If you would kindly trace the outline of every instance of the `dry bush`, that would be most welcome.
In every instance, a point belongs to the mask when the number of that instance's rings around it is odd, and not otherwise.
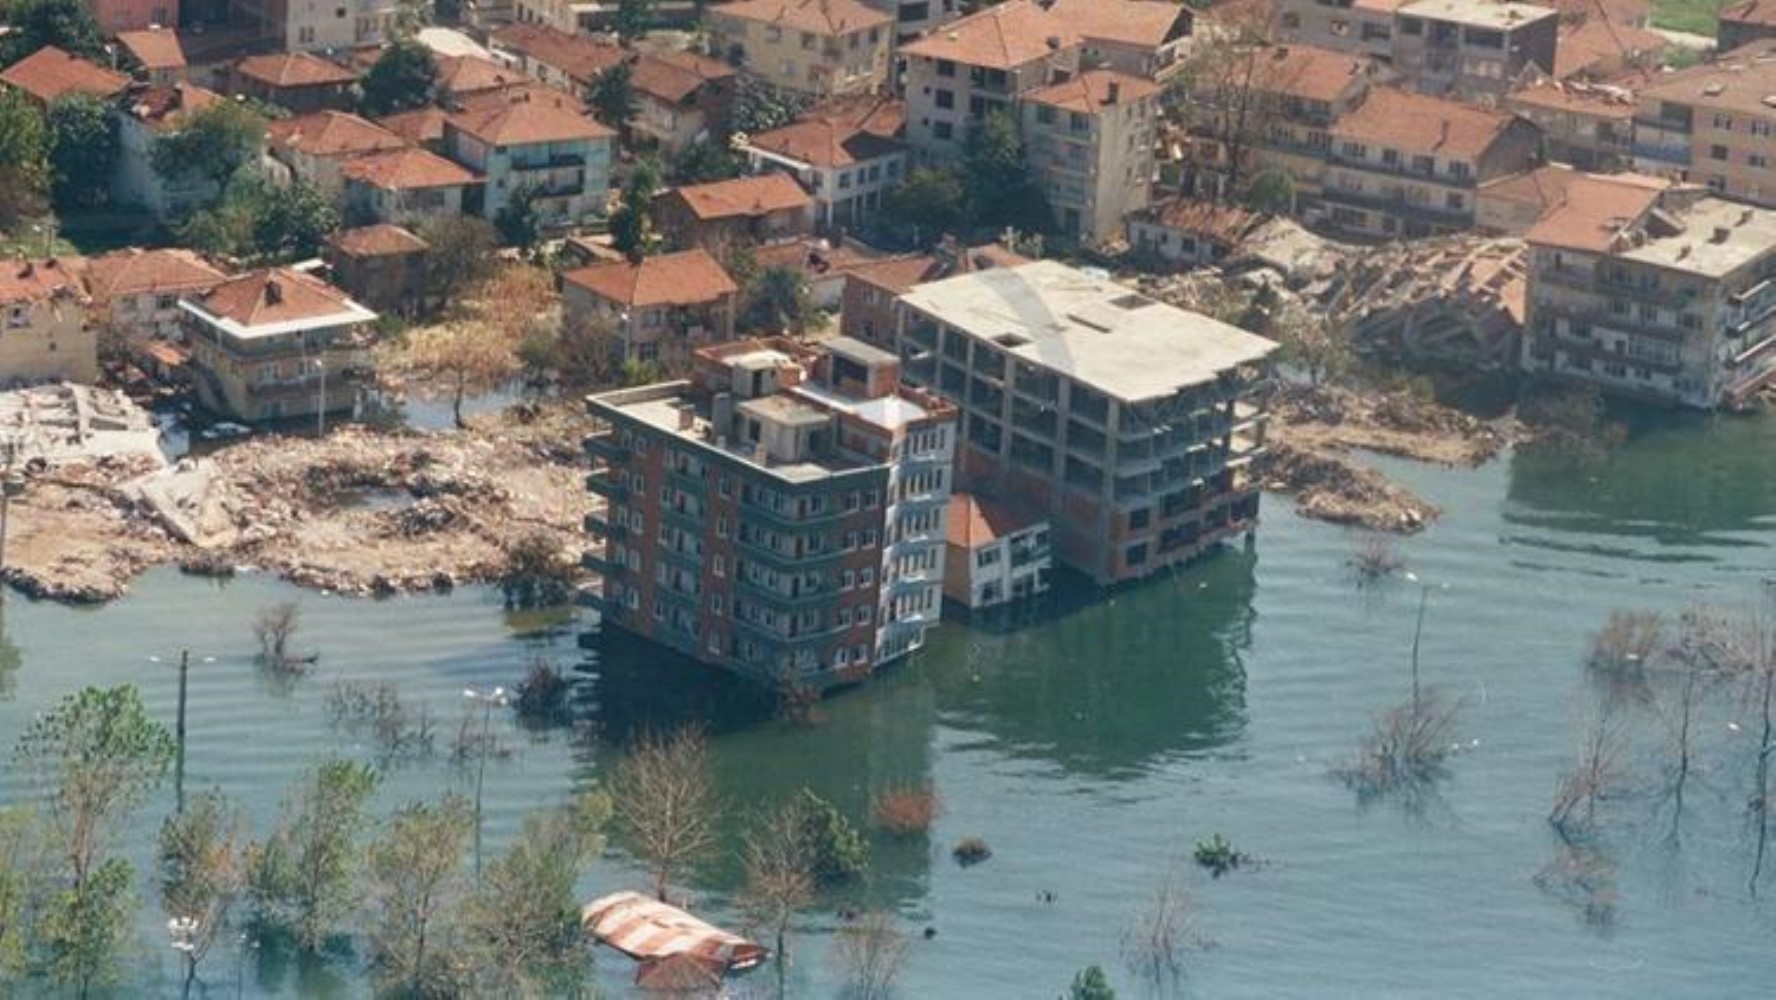
[[[1621,727],[1605,713],[1586,727],[1579,760],[1573,768],[1562,775],[1558,781],[1549,821],[1562,836],[1569,839],[1590,832],[1595,826],[1598,801],[1620,786],[1625,776],[1621,761],[1625,752],[1625,739]]]
[[[384,756],[427,756],[433,752],[435,745],[434,724],[425,705],[414,708],[403,702],[394,684],[340,681],[326,694],[325,705],[330,724],[348,731],[368,734]]]
[[[571,722],[569,699],[571,686],[566,673],[546,657],[538,657],[532,664],[525,677],[515,685],[514,706],[520,720],[532,725],[546,726]]]
[[[1592,669],[1616,675],[1637,674],[1648,666],[1663,646],[1665,635],[1665,623],[1660,613],[1648,611],[1612,611],[1602,629],[1594,636],[1586,664]]]
[[[891,995],[893,986],[905,962],[909,947],[908,939],[898,928],[893,914],[881,911],[872,911],[864,916],[859,922],[840,931],[834,945],[839,966],[845,970],[847,983],[846,995],[854,1000],[884,1000]]]
[[[294,602],[285,601],[260,609],[253,625],[254,634],[260,646],[260,662],[266,666],[283,670],[295,670],[312,661],[312,657],[304,658],[292,654],[290,644],[300,624],[300,607]]]
[[[1139,913],[1123,936],[1122,955],[1131,972],[1163,991],[1168,986],[1174,986],[1184,972],[1184,954],[1202,943],[1197,928],[1197,909],[1176,870],[1167,873],[1147,907]]]
[[[1538,872],[1533,881],[1540,889],[1574,909],[1588,925],[1606,927],[1614,922],[1618,898],[1615,865],[1597,850],[1562,842],[1554,858]]]
[[[941,800],[933,788],[925,786],[891,789],[879,795],[873,805],[873,814],[879,827],[896,837],[909,837],[926,834],[941,811]]]
[[[1430,689],[1376,716],[1371,732],[1364,738],[1356,758],[1333,773],[1365,799],[1431,784],[1445,776],[1447,760],[1455,751],[1455,733],[1460,704],[1435,689]]]
[[[1359,584],[1375,583],[1404,569],[1404,560],[1398,555],[1390,538],[1379,534],[1370,534],[1363,537],[1353,552],[1350,562],[1357,575]]]

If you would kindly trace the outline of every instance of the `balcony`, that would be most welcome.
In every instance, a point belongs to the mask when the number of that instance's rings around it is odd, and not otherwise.
[[[531,172],[545,170],[580,168],[586,166],[586,158],[579,154],[556,154],[556,155],[541,159],[534,159],[513,157],[509,164],[510,169],[515,172]]]
[[[607,433],[591,435],[583,439],[584,450],[590,458],[616,464],[627,461],[631,453],[630,449],[618,441],[614,434]]]
[[[609,578],[622,575],[628,570],[622,563],[607,559],[595,550],[589,550],[582,554],[581,564],[583,568],[603,578]]]
[[[611,479],[608,475],[601,473],[592,473],[586,477],[586,488],[592,493],[603,497],[609,502],[615,504],[622,504],[627,502],[630,492],[627,486]]]
[[[607,519],[607,515],[594,512],[586,514],[583,519],[583,528],[586,533],[605,538],[622,538],[628,535],[628,527],[620,521],[613,522]]]

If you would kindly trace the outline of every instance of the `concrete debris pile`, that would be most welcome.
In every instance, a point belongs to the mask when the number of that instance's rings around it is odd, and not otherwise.
[[[1283,441],[1272,441],[1267,451],[1261,475],[1266,489],[1295,495],[1297,511],[1305,517],[1380,531],[1412,533],[1420,530],[1440,513],[1436,507],[1373,470],[1360,466],[1334,454],[1304,449]]]

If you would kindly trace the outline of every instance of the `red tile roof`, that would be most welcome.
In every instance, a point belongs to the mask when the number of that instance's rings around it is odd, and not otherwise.
[[[165,28],[118,32],[117,40],[144,68],[151,71],[177,69],[187,67],[187,61],[176,31]]]
[[[967,493],[953,493],[950,499],[947,523],[947,535],[949,544],[969,549],[989,544],[1005,536],[1043,523],[1044,518],[1024,512],[1014,503]]]
[[[444,126],[449,117],[447,112],[434,106],[428,106],[398,113],[375,119],[375,123],[415,145],[423,145],[441,142],[444,134]]]
[[[1331,104],[1343,96],[1352,83],[1372,74],[1376,67],[1372,60],[1342,52],[1305,45],[1290,44],[1276,46],[1260,52],[1252,71],[1253,89],[1263,92]]]
[[[409,144],[402,137],[378,125],[352,114],[328,110],[271,122],[268,128],[268,138],[272,149],[291,149],[316,157],[352,156],[403,148]]]
[[[1377,87],[1361,105],[1335,122],[1332,131],[1334,139],[1373,143],[1411,153],[1437,154],[1473,160],[1491,146],[1517,120],[1511,114],[1483,109],[1446,99],[1416,94],[1389,87]]]
[[[1204,234],[1229,243],[1236,243],[1265,220],[1265,216],[1233,204],[1183,198],[1170,198],[1153,205],[1141,215],[1143,220],[1171,229]]]
[[[131,248],[102,255],[90,261],[86,277],[87,285],[95,300],[105,301],[120,295],[179,293],[207,291],[226,279],[226,274],[191,251],[183,249],[151,249]]]
[[[562,274],[563,281],[584,289],[600,298],[634,308],[708,303],[737,292],[738,286],[715,259],[701,248],[687,251],[644,258],[640,264],[624,261],[601,262]]]
[[[485,102],[477,102],[449,119],[450,125],[489,144],[500,146],[607,139],[615,137],[614,131],[581,113],[549,102],[526,99],[502,100],[491,98]]]
[[[447,159],[420,148],[407,148],[358,157],[347,162],[341,171],[343,177],[386,190],[410,190],[443,187],[454,187],[480,183],[482,179],[475,173]]]
[[[436,81],[440,91],[452,94],[469,94],[498,89],[528,78],[520,72],[489,60],[473,56],[444,56],[436,59],[437,69]]]
[[[1666,38],[1651,31],[1624,24],[1614,24],[1599,18],[1591,18],[1561,30],[1558,38],[1554,74],[1557,78],[1566,79],[1576,76],[1613,72],[1623,65],[1637,65],[1646,63],[1670,47]]]
[[[82,281],[87,262],[78,256],[43,260],[0,260],[0,304],[36,302],[62,296],[84,301],[86,296]]]
[[[725,63],[687,52],[657,55],[648,53],[640,54],[633,67],[631,83],[635,91],[671,104],[679,104],[695,94],[706,84],[735,77],[738,72]]]
[[[1522,106],[1626,121],[1632,119],[1637,109],[1636,94],[1626,87],[1578,82],[1565,82],[1542,78],[1527,84],[1506,96],[1506,106]]]
[[[350,229],[335,233],[328,242],[344,255],[355,257],[378,257],[422,253],[430,249],[430,244],[409,230],[402,227],[388,224],[380,224]]]
[[[131,116],[143,122],[156,131],[164,131],[178,127],[190,116],[225,100],[222,96],[194,84],[180,82],[169,86],[148,87],[132,95],[126,109]]]
[[[871,108],[860,114],[855,101],[824,115],[818,107],[792,124],[749,136],[747,145],[820,168],[840,167],[892,155],[905,149],[904,144],[890,137],[904,128],[905,108],[903,103],[884,98],[870,98]]]
[[[736,0],[709,8],[708,15],[772,24],[796,31],[824,37],[843,36],[873,27],[886,27],[894,24],[894,16],[871,7],[859,0]]]
[[[1611,251],[1624,232],[1658,202],[1661,193],[1672,185],[1668,180],[1637,175],[1602,175],[1578,174],[1565,179],[1564,187],[1555,195],[1554,203],[1525,235],[1525,241],[1533,244],[1598,253]]]
[[[330,317],[359,308],[346,294],[314,276],[288,268],[270,268],[253,271],[225,281],[206,294],[188,297],[211,315],[249,328]]]
[[[129,87],[131,81],[126,75],[109,70],[53,46],[45,46],[0,72],[0,81],[24,91],[46,105],[63,96],[77,93],[109,98],[121,93]]]
[[[239,75],[274,88],[287,89],[346,85],[359,80],[359,73],[316,55],[304,52],[257,55],[243,59],[236,65],[235,72]]]
[[[1023,95],[1023,100],[1083,114],[1096,115],[1111,107],[1122,107],[1134,102],[1157,96],[1161,89],[1150,80],[1108,70],[1090,70],[1082,73],[1066,81],[1030,91]]]
[[[923,38],[902,47],[903,54],[998,69],[1012,69],[1047,57],[1057,50],[1078,44],[1079,36],[1074,26],[1055,12],[1045,9],[1035,0],[1007,0],[1002,3],[933,30]]]
[[[570,34],[539,25],[529,24],[514,24],[499,29],[491,35],[494,45],[557,69],[582,85],[588,85],[604,71],[621,62],[627,57],[626,51],[618,46],[596,41],[586,36]]]
[[[679,187],[667,194],[682,200],[696,217],[702,220],[760,216],[773,212],[811,207],[812,200],[796,181],[781,172],[705,184]]]
[[[1082,38],[1135,46],[1155,48],[1191,34],[1194,13],[1189,6],[1167,0],[1055,0],[1052,11],[1073,27]]]
[[[1776,26],[1776,0],[1743,0],[1720,9],[1718,16],[1720,20],[1755,25]]]

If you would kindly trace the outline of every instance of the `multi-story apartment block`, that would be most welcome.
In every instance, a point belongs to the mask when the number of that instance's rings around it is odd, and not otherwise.
[[[1073,28],[1082,41],[1081,66],[1088,68],[1101,68],[1158,81],[1174,76],[1182,67],[1182,57],[1191,40],[1195,16],[1190,6],[1161,0],[1049,0],[1051,9]]]
[[[628,52],[619,46],[537,24],[514,24],[496,31],[490,39],[495,53],[542,83],[585,98],[603,72],[628,59]]]
[[[478,100],[446,122],[443,143],[449,157],[479,175],[483,181],[482,214],[495,221],[520,193],[528,197],[543,226],[550,229],[576,225],[606,209],[616,133],[587,116],[548,101],[495,99]]]
[[[1409,86],[1423,93],[1464,97],[1508,92],[1531,73],[1553,74],[1558,40],[1559,14],[1551,8],[1506,0],[1416,0],[1397,9],[1392,48],[1392,64]]]
[[[1273,34],[1276,41],[1292,45],[1299,44],[1384,60],[1392,58],[1394,47],[1395,11],[1403,0],[1277,0]]]
[[[1776,110],[1766,100],[1776,92],[1776,44],[1761,42],[1721,57],[1718,61],[1660,76],[1641,89],[1634,124],[1635,168],[1643,172],[1665,174],[1705,186],[1716,192],[1763,205],[1776,205],[1776,176],[1771,173],[1776,156]]]
[[[1484,182],[1530,169],[1539,157],[1540,133],[1533,124],[1515,116],[1449,100],[1387,88],[1374,88],[1362,105],[1336,122],[1331,133],[1330,157],[1321,201],[1332,226],[1357,235],[1413,238],[1468,229],[1474,224],[1476,190]]]
[[[378,46],[390,39],[389,31],[399,7],[397,0],[234,0],[229,0],[229,22],[233,25],[251,29],[261,38],[274,42],[279,50],[290,52],[336,50]]]
[[[88,297],[82,281],[87,261],[77,257],[0,261],[0,313],[4,318],[4,334],[0,336],[0,385],[14,385],[63,380],[91,384],[98,379],[97,324],[89,322]]]
[[[1588,171],[1609,172],[1627,169],[1633,165],[1634,122],[1637,106],[1634,93],[1624,88],[1610,85],[1557,81],[1545,78],[1534,81],[1506,96],[1501,106],[1534,123],[1542,131],[1546,158]]]
[[[958,461],[960,487],[979,485],[1019,497],[1053,522],[1058,558],[1103,584],[1136,579],[1199,556],[1222,540],[1255,529],[1260,495],[1247,467],[1263,446],[1264,400],[1274,343],[1221,322],[1146,298],[1130,289],[1052,260],[923,283],[902,296],[897,342],[907,379],[956,402],[965,419]]]
[[[317,277],[285,267],[255,271],[224,281],[208,291],[181,298],[180,307],[187,315],[187,332],[200,403],[215,413],[249,422],[299,417],[354,409],[362,376],[368,371],[376,314]]]
[[[894,17],[896,42],[902,44],[928,33],[940,26],[961,16],[960,0],[865,0],[869,5]]]
[[[889,83],[890,55],[895,36],[895,18],[858,0],[736,0],[708,8],[705,19],[711,35],[711,51],[779,90],[823,99],[836,96],[877,93]]]
[[[1155,171],[1155,125],[1161,88],[1145,78],[1104,70],[1090,70],[1070,79],[1024,93],[1020,99],[1026,160],[1055,215],[1060,234],[1088,243],[1100,243],[1122,233],[1124,217],[1147,206]]]
[[[1016,116],[1017,95],[1078,74],[1081,45],[1079,37],[1064,19],[1037,0],[1009,0],[947,25],[944,29],[902,47],[900,54],[906,58],[907,141],[925,162],[943,162],[960,158],[967,130],[997,111]]]
[[[830,103],[814,109],[788,125],[748,136],[739,149],[746,154],[754,171],[782,170],[795,178],[814,201],[814,224],[821,229],[856,226],[876,215],[887,192],[898,186],[907,171],[909,154],[904,142],[905,104],[892,98],[871,96]]]
[[[947,515],[956,435],[956,409],[935,395],[900,386],[896,357],[847,338],[832,338],[813,348],[788,339],[742,341],[699,350],[692,379],[595,395],[587,403],[599,427],[585,443],[597,466],[588,487],[604,501],[586,520],[598,540],[585,561],[603,580],[594,602],[605,622],[773,687],[819,688],[855,681],[920,647],[940,615]]]
[[[602,261],[561,274],[564,317],[570,328],[604,327],[617,338],[616,349],[624,360],[662,363],[676,370],[689,364],[694,349],[733,339],[739,288],[722,266],[703,249],[648,256],[638,261]]]
[[[1526,234],[1531,256],[1529,311],[1523,363],[1526,370],[1591,383],[1609,392],[1699,408],[1739,405],[1776,376],[1776,212],[1713,197],[1694,187],[1666,189],[1607,175],[1568,186],[1566,202]]]

